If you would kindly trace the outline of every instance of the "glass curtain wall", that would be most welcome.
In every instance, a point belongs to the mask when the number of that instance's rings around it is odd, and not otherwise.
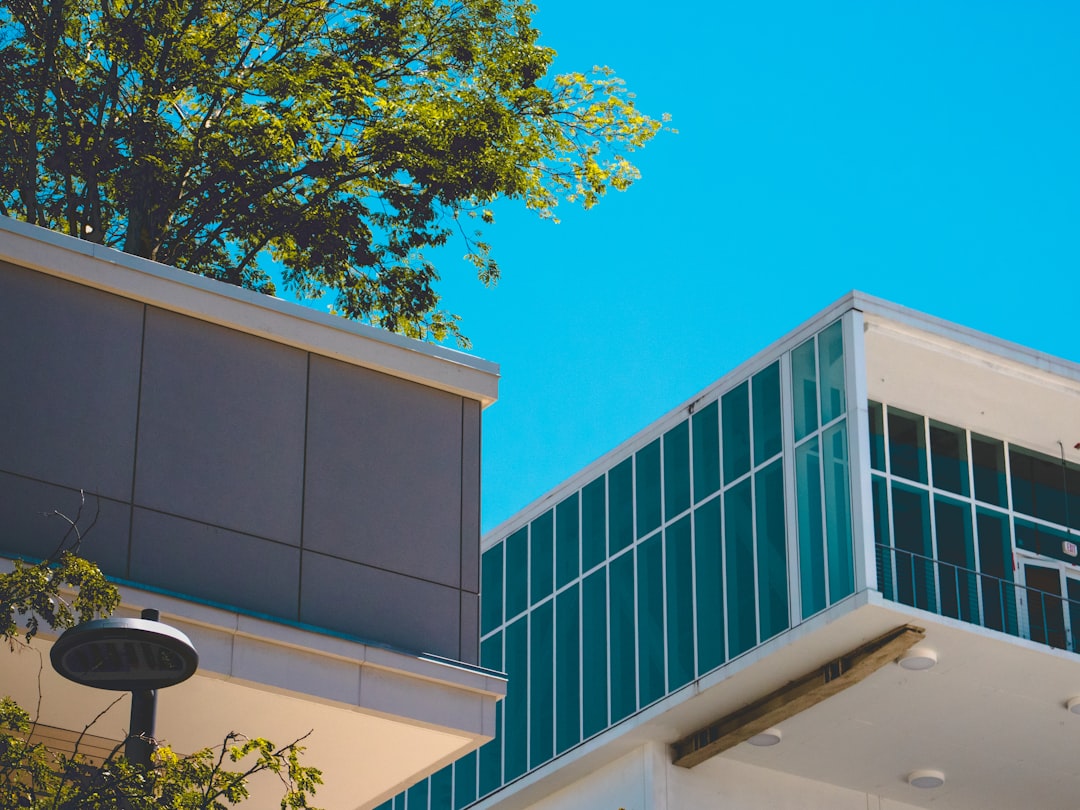
[[[851,594],[854,590],[844,334],[839,320],[744,379],[710,393],[665,429],[484,551],[481,578],[481,665],[508,674],[508,694],[498,708],[496,739],[386,804],[378,810],[451,810],[471,804]]]
[[[1035,451],[877,402],[869,402],[869,416],[872,495],[876,536],[879,588],[888,599],[1080,653],[1080,468]]]

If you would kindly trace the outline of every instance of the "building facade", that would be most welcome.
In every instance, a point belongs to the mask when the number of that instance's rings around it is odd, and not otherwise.
[[[491,532],[482,543],[480,662],[510,678],[493,741],[385,803],[382,810],[762,808],[1073,808],[1080,787],[1080,650],[1080,367],[853,292]]]
[[[214,745],[232,730],[285,743],[307,734],[308,760],[326,773],[317,803],[330,808],[368,808],[491,738],[505,680],[479,664],[479,462],[481,411],[497,397],[498,368],[482,360],[350,322],[6,219],[0,223],[0,556],[39,559],[53,555],[68,527],[51,512],[80,518],[81,550],[122,587],[124,616],[152,606],[193,640],[201,657],[197,676],[161,694],[157,729],[180,753]],[[41,724],[61,741],[92,719],[113,697],[44,673]],[[38,658],[28,654],[11,657],[0,670],[0,691],[36,706]],[[126,735],[127,712],[120,706],[97,722],[91,732],[106,750]]]

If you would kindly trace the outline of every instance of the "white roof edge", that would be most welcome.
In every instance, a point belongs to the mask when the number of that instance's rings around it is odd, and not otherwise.
[[[913,331],[921,331],[995,356],[1005,361],[1080,382],[1080,364],[1068,361],[858,291],[852,290],[795,327],[783,336],[724,374],[697,394],[661,416],[484,534],[481,541],[481,550],[487,550],[495,543],[517,530],[632,452],[649,443],[686,415],[689,408],[712,394],[748,377],[770,363],[782,353],[794,347],[850,310],[855,310]]]
[[[406,337],[184,271],[0,215],[0,260],[89,287],[297,348],[479,401],[484,408],[496,401],[498,395],[499,365],[452,349]]]
[[[917,331],[954,342],[975,350],[987,353],[1005,361],[1052,374],[1076,382],[1080,382],[1080,364],[1067,360],[934,316],[876,297],[853,291],[851,297],[854,308],[895,327],[911,331]]]

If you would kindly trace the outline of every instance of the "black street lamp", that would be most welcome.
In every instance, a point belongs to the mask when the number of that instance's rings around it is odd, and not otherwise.
[[[128,760],[150,767],[156,715],[156,690],[180,683],[194,674],[198,665],[198,653],[184,633],[159,621],[159,611],[145,608],[139,619],[112,618],[89,621],[66,630],[55,643],[50,654],[54,669],[63,676],[79,684],[116,691],[130,691],[132,697],[129,734],[124,752]]]

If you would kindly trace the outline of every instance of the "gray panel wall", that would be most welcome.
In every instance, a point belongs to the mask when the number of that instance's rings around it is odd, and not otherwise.
[[[0,262],[0,551],[39,557],[53,553],[67,526],[52,510],[74,517],[80,507],[79,489],[87,491],[82,526],[97,518],[81,549],[111,575],[203,599],[472,663],[477,662],[480,407],[474,401],[19,268]]]

